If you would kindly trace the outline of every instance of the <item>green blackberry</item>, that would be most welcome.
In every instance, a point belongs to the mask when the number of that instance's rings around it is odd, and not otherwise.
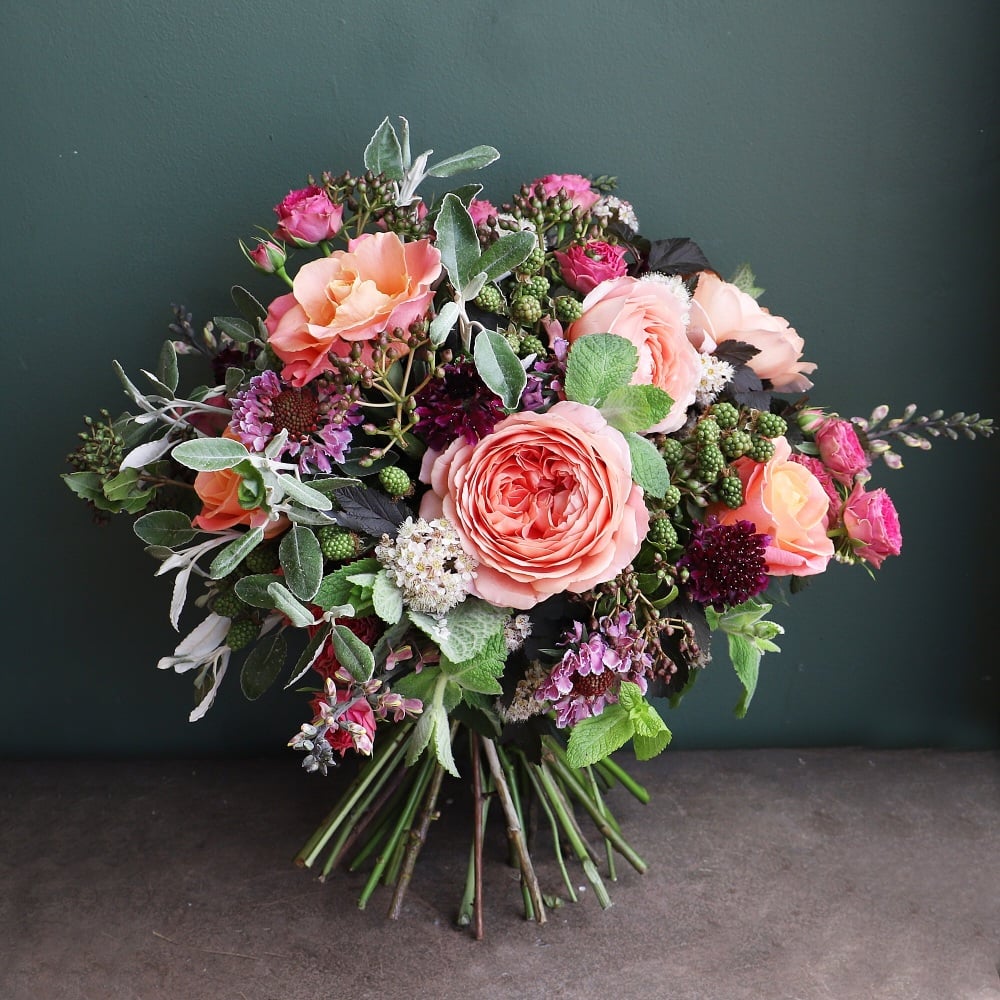
[[[557,319],[564,323],[570,323],[579,319],[582,314],[582,303],[576,299],[569,295],[563,295],[555,299],[555,312]]]
[[[732,461],[746,454],[752,446],[752,436],[747,432],[736,428],[723,434],[720,443],[721,450],[727,459]]]
[[[352,532],[339,526],[323,526],[317,530],[317,536],[324,558],[330,561],[342,562],[354,558],[358,552],[358,547],[356,538]]]
[[[755,429],[757,434],[764,438],[773,438],[781,436],[785,434],[787,430],[787,424],[785,420],[778,415],[765,411],[761,411],[757,415],[755,423]]]
[[[539,321],[543,313],[542,305],[539,299],[530,295],[520,295],[512,300],[510,307],[510,315],[516,322],[527,325],[531,325]]]
[[[762,463],[767,461],[773,456],[775,448],[773,443],[769,440],[754,434],[751,445],[746,454],[755,461]]]
[[[667,487],[662,501],[665,508],[670,509],[677,507],[681,500],[682,495],[680,490],[676,485],[672,484]]]
[[[414,491],[413,484],[405,471],[395,466],[390,466],[379,470],[378,477],[381,485],[392,498],[399,498],[412,495]]]
[[[487,283],[475,298],[474,302],[476,306],[484,311],[496,314],[502,312],[504,304],[504,299],[502,294],[497,286]]]
[[[651,521],[648,533],[649,539],[654,542],[667,548],[671,548],[677,545],[677,533],[675,527],[668,517],[664,516],[660,516],[655,518]]]
[[[218,615],[234,619],[247,610],[248,606],[237,595],[233,590],[229,589],[217,594],[212,603],[212,610]]]
[[[522,263],[518,266],[517,272],[527,274],[535,274],[541,271],[545,263],[545,252],[541,247],[536,246]]]
[[[707,482],[713,481],[726,465],[726,460],[721,450],[717,445],[709,444],[700,448],[697,457],[697,473],[700,479]]]
[[[270,545],[263,545],[256,548],[245,557],[243,565],[250,573],[259,574],[272,572],[279,566],[280,562],[277,549]]]
[[[709,413],[713,416],[720,428],[725,429],[736,428],[739,418],[739,409],[733,404],[727,401],[723,401],[713,404],[709,409]]]
[[[226,638],[226,644],[231,650],[236,651],[242,649],[254,641],[259,633],[259,625],[251,619],[244,618],[233,621],[230,625]]]
[[[699,445],[715,444],[720,438],[720,427],[714,417],[710,416],[706,416],[699,421],[695,428],[695,437]]]
[[[540,300],[546,297],[550,284],[547,278],[538,275],[520,283],[520,290],[519,294],[532,296]]]
[[[677,465],[681,460],[683,455],[683,447],[680,441],[674,438],[667,437],[663,439],[659,446],[660,452],[668,466],[673,467]]]
[[[527,335],[522,338],[519,347],[518,352],[521,357],[525,357],[532,354],[543,356],[546,354],[546,348],[540,339],[533,335]]]
[[[742,483],[738,475],[725,475],[718,485],[718,489],[721,500],[731,509],[735,509],[741,506],[744,500]]]

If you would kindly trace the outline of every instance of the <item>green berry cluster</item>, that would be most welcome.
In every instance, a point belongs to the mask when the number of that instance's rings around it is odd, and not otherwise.
[[[481,290],[474,300],[474,304],[483,311],[498,314],[502,312],[504,307],[504,299],[502,294],[497,286],[490,284],[486,284]]]
[[[517,272],[530,275],[540,273],[545,265],[545,252],[540,246],[536,246],[522,263],[518,266]]]
[[[226,643],[232,651],[237,651],[244,648],[257,638],[260,627],[256,622],[248,618],[241,618],[231,622],[226,638]]]
[[[720,438],[720,426],[715,418],[711,416],[705,416],[698,423],[695,428],[694,435],[699,448],[704,445],[716,444]]]
[[[650,523],[648,534],[649,540],[666,548],[674,547],[679,543],[676,529],[668,516],[657,516]]]
[[[739,409],[733,404],[727,401],[724,401],[713,404],[709,409],[709,414],[713,417],[720,428],[725,430],[735,428],[738,423],[740,415]]]
[[[530,334],[521,338],[517,351],[520,357],[526,357],[532,354],[541,356],[546,354],[546,348],[540,339],[536,336]]]
[[[751,445],[746,454],[755,461],[762,463],[766,462],[774,455],[775,447],[772,441],[758,435],[753,435]]]
[[[680,463],[683,456],[683,447],[680,441],[674,438],[665,437],[659,445],[659,449],[668,467],[673,468]]]
[[[726,465],[726,460],[721,449],[716,444],[707,444],[698,448],[696,469],[699,479],[705,482],[710,482],[716,479]]]
[[[719,444],[727,460],[733,461],[748,453],[752,445],[752,435],[746,431],[738,428],[734,428],[724,433]]]
[[[541,300],[547,296],[550,284],[548,279],[540,275],[536,275],[525,280],[519,283],[519,294],[529,295]]]
[[[335,562],[343,562],[354,558],[358,553],[358,545],[356,536],[347,529],[337,526],[323,526],[318,529],[317,536],[324,559]]]
[[[101,422],[94,421],[90,416],[83,418],[88,430],[78,433],[81,443],[65,460],[78,471],[85,472],[93,472],[105,477],[114,476],[119,470],[124,454],[124,439],[115,431],[109,412],[103,408],[100,412]]]
[[[736,509],[742,505],[744,497],[742,483],[738,475],[728,474],[722,477],[718,485],[718,490],[720,498],[730,509]]]
[[[226,588],[216,595],[212,603],[212,610],[218,615],[234,619],[249,609],[247,604],[240,599],[233,589]]]
[[[378,477],[381,485],[392,498],[400,498],[412,495],[414,491],[413,484],[405,471],[397,466],[389,466],[379,470]]]
[[[532,325],[540,320],[543,314],[542,302],[536,297],[531,295],[520,295],[512,300],[510,307],[510,315],[517,322],[524,325]]]
[[[582,315],[582,303],[570,295],[563,295],[555,299],[555,316],[563,323],[570,323],[579,319]]]
[[[676,508],[680,503],[682,497],[681,492],[678,486],[671,484],[666,489],[662,501],[664,508],[669,509]]]
[[[781,416],[765,411],[758,411],[755,420],[755,431],[760,437],[770,439],[784,435],[787,430],[787,423]]]
[[[260,545],[244,558],[243,565],[248,572],[255,574],[272,573],[280,564],[277,548],[272,545]]]

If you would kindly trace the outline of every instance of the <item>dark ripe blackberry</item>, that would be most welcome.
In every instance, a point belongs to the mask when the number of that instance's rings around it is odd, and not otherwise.
[[[594,698],[604,693],[613,685],[616,674],[611,671],[604,671],[597,674],[592,673],[584,676],[578,675],[574,679],[573,692],[578,695],[588,698]]]

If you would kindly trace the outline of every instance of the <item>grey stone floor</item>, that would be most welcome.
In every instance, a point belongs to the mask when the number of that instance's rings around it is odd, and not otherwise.
[[[380,890],[364,912],[354,905],[363,877],[341,872],[324,884],[289,860],[332,803],[336,779],[306,776],[294,760],[0,763],[0,996],[1,1000],[102,998],[268,1000],[328,998],[668,998],[672,1000],[984,1000],[1000,999],[1000,754],[846,749],[676,752],[631,769],[654,793],[647,807],[617,790],[610,801],[629,839],[651,865],[645,876],[621,865],[611,908],[602,912],[592,894],[553,912],[544,927],[523,920],[515,875],[505,862],[504,830],[492,826],[487,843],[486,940],[478,942],[452,925],[468,854],[469,812],[457,783],[417,867],[401,921],[387,922],[388,890]],[[554,868],[540,849],[536,855],[545,889],[558,889]]]

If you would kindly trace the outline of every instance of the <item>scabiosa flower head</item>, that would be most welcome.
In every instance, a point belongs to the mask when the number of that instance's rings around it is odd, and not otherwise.
[[[702,523],[697,522],[693,525],[691,539],[677,565],[690,571],[687,585],[689,597],[697,603],[711,606],[721,613],[725,608],[738,605],[766,589],[769,579],[766,571],[765,548],[771,541],[770,536],[757,533],[755,525],[751,521],[740,520],[730,524],[721,524],[711,515]]]
[[[442,451],[461,435],[468,444],[473,444],[490,433],[505,414],[500,398],[487,388],[471,361],[463,360],[444,365],[444,378],[434,380],[415,395],[417,423],[415,431],[433,450]]]
[[[463,549],[457,530],[445,517],[430,520],[410,518],[403,522],[394,541],[384,534],[375,551],[376,557],[386,569],[389,576],[401,590],[404,602],[414,611],[441,616],[466,598],[478,562]]]
[[[574,725],[583,719],[600,714],[608,704],[617,703],[621,681],[632,681],[645,694],[647,687],[646,677],[652,665],[652,658],[646,651],[646,639],[635,629],[630,613],[622,611],[615,617],[607,616],[599,620],[597,631],[587,635],[581,622],[573,622],[573,628],[564,635],[561,644],[567,647],[562,660],[535,693],[536,699],[548,701],[557,712],[556,725],[561,728]]]
[[[235,396],[232,402],[233,416],[229,426],[247,448],[255,452],[262,452],[273,438],[284,429],[289,435],[281,454],[298,458],[298,466],[301,473],[330,472],[332,462],[343,462],[351,440],[350,427],[363,421],[360,409],[327,379],[318,377],[300,389],[287,384],[275,372],[268,370],[252,378],[247,387]]]
[[[699,355],[701,366],[701,376],[696,391],[696,402],[703,406],[707,406],[714,402],[720,392],[733,378],[735,370],[732,364],[708,354]]]

